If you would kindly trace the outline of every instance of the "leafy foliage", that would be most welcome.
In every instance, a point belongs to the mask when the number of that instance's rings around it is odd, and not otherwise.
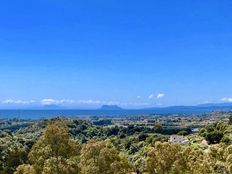
[[[172,126],[168,127],[158,124],[151,123],[149,126],[132,124],[124,125],[107,125],[103,122],[98,124],[83,120],[62,118],[55,118],[53,119],[27,123],[23,121],[24,125],[29,125],[26,127],[21,127],[17,130],[11,131],[4,129],[0,131],[0,174],[84,174],[129,174],[133,173],[142,174],[200,174],[221,173],[228,174],[232,173],[232,126],[225,121],[207,125],[201,129],[199,133],[193,133],[187,128],[180,127],[176,128]],[[168,142],[169,134],[177,134],[185,136],[191,141],[187,144],[177,144]],[[20,120],[15,120],[15,124],[8,122],[2,126],[9,128],[9,125],[21,125]],[[205,144],[203,140],[208,141],[209,145]],[[173,120],[178,122],[180,118]]]

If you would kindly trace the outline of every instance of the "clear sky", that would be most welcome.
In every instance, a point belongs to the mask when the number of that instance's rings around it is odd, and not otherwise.
[[[0,107],[10,106],[47,105],[52,104],[86,108],[93,108],[105,104],[116,104],[128,108],[177,105],[193,105],[208,102],[221,102],[232,101],[232,0],[226,0],[148,0],[144,1],[138,0],[44,0],[33,1],[29,0],[13,1],[1,1],[0,9]]]

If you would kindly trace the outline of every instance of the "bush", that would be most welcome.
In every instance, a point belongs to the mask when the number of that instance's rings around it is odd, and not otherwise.
[[[178,132],[178,135],[183,135],[184,136],[188,135],[188,132],[186,130],[182,130]]]
[[[141,141],[145,141],[147,139],[148,135],[144,133],[143,133],[141,134],[140,134],[138,138],[140,142]]]
[[[218,131],[215,131],[208,133],[205,138],[206,138],[207,141],[211,144],[217,144],[221,142],[219,141],[221,141],[223,137],[223,133],[222,133]]]
[[[232,125],[232,114],[229,118],[229,125]]]

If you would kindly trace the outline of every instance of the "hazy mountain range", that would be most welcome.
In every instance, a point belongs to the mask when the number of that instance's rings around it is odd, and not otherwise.
[[[133,111],[135,114],[137,110],[138,113],[145,113],[164,114],[173,114],[177,113],[190,114],[195,114],[206,113],[216,111],[232,111],[232,103],[206,103],[208,104],[203,104],[192,106],[179,106],[159,107],[153,107],[147,108],[133,109],[121,108],[120,106],[116,105],[104,105],[97,109],[93,109],[73,108],[56,105],[54,105],[35,107],[15,108],[14,107],[10,108],[0,108],[0,110],[6,110],[4,109],[13,110],[62,110],[85,110],[96,111],[104,113],[104,111],[108,112],[109,111],[114,111],[118,113],[120,112],[125,113],[125,111]]]
[[[206,104],[202,104],[194,106],[178,106],[160,107],[154,107],[150,108],[136,109],[139,110],[149,110],[159,114],[176,113],[190,113],[195,114],[200,113],[204,113],[216,111],[232,111],[232,103],[208,103]],[[100,108],[102,110],[127,110],[129,109],[125,109],[118,107],[120,106],[112,105],[114,106],[107,105],[105,105]]]

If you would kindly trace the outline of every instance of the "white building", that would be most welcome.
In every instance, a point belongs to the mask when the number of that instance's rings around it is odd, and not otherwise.
[[[177,135],[172,135],[171,137],[170,135],[169,142],[173,143],[188,144],[189,142],[189,141],[186,137]]]

